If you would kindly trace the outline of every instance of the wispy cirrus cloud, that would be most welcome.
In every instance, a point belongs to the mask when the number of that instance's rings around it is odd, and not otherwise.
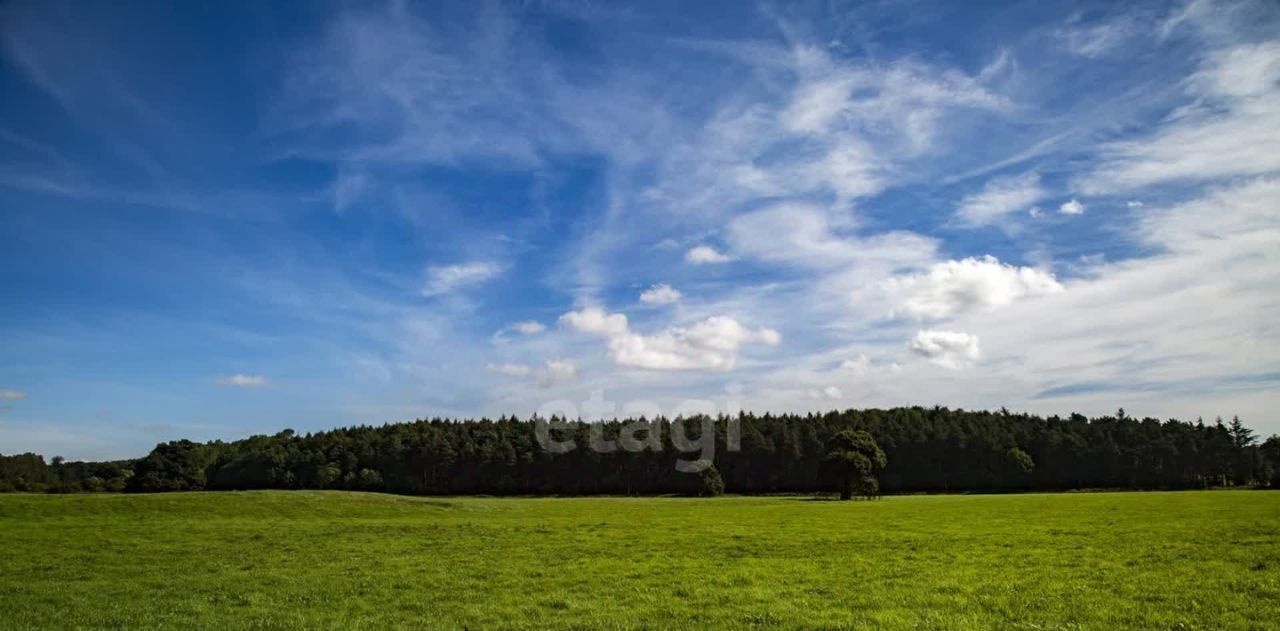
[[[430,266],[427,271],[427,280],[422,290],[423,295],[429,297],[439,296],[470,287],[482,284],[498,276],[503,270],[502,266],[492,261],[477,261],[466,263],[442,266]]]
[[[1034,172],[1020,175],[994,178],[988,181],[982,190],[963,199],[956,211],[956,216],[967,225],[980,226],[1001,222],[1014,213],[1025,213],[1047,195],[1041,184],[1039,175]]]
[[[1186,90],[1192,101],[1172,114],[1170,120],[1152,135],[1110,143],[1102,148],[1103,162],[1082,180],[1084,191],[1092,193],[1116,193],[1172,181],[1204,181],[1244,175],[1259,175],[1280,171],[1280,75],[1280,42],[1271,41],[1219,49],[1207,54],[1198,72],[1188,78]]]
[[[1265,378],[1275,349],[1275,190],[1275,10],[1269,2],[1134,7],[1037,5],[1018,12],[935,4],[796,5],[732,17],[703,4],[677,16],[604,7],[566,17],[554,2],[451,7],[398,3],[318,8],[295,39],[263,45],[264,71],[250,72],[225,55],[197,71],[156,62],[219,57],[198,47],[158,56],[147,32],[126,47],[102,19],[65,23],[52,2],[5,5],[9,93],[0,105],[14,132],[0,134],[0,193],[16,228],[0,237],[0,259],[19,276],[19,292],[57,277],[85,282],[65,289],[103,301],[70,312],[32,292],[31,308],[73,322],[63,328],[0,309],[6,352],[19,359],[0,381],[53,383],[63,373],[117,393],[111,409],[165,404],[161,395],[184,382],[141,375],[128,393],[82,372],[101,352],[218,375],[223,357],[315,384],[316,411],[262,387],[252,432],[277,422],[357,422],[422,415],[527,412],[549,398],[584,399],[593,391],[660,402],[714,396],[731,388],[745,407],[775,410],[912,403],[1108,413],[1119,404],[1151,414],[1261,414],[1276,407]],[[256,77],[208,100],[206,77]],[[48,404],[42,393],[7,414],[25,422]],[[984,33],[978,46],[953,46],[956,31]],[[77,267],[46,255],[75,245]],[[237,12],[213,32],[240,33]],[[69,405],[49,417],[85,418]],[[894,25],[857,33],[853,24]]]

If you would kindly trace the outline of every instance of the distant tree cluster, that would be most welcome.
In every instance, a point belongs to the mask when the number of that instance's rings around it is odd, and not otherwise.
[[[801,492],[831,491],[873,497],[883,492],[1062,490],[1088,488],[1174,489],[1226,486],[1280,486],[1280,436],[1258,444],[1252,432],[1238,420],[1211,423],[1132,418],[1123,413],[1091,419],[1080,415],[1043,417],[1011,413],[913,407],[839,411],[816,415],[743,415],[714,419],[715,457],[697,473],[678,472],[673,463],[691,456],[675,450],[668,439],[675,424],[684,423],[685,436],[698,436],[703,419],[641,421],[654,438],[643,451],[599,451],[587,447],[599,438],[616,439],[628,422],[568,423],[558,431],[578,446],[562,454],[540,448],[534,422],[514,418],[468,421],[430,420],[374,426],[360,426],[302,435],[289,430],[232,442],[197,443],[185,440],[162,443],[142,459],[114,462],[48,462],[33,453],[0,457],[0,491],[119,491],[144,492],[248,489],[349,489],[425,495],[470,494],[686,494]],[[740,449],[728,449],[736,434]]]
[[[0,492],[44,492],[59,493],[121,491],[126,490],[136,461],[92,462],[66,462],[60,457],[54,457],[48,464],[42,456],[30,453],[6,456],[0,454]]]

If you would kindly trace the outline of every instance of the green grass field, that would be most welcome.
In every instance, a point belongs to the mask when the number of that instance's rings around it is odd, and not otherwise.
[[[1214,492],[890,497],[874,502],[816,501],[804,498],[630,499],[427,499],[339,492],[258,492],[149,495],[0,496],[0,626],[7,628],[620,628],[875,628],[902,629],[1280,629],[1280,492]]]

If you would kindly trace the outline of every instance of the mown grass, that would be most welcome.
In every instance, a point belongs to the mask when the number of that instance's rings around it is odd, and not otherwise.
[[[1274,629],[1280,626],[1280,494],[1271,492],[1215,492],[889,497],[877,502],[834,502],[782,497],[746,498],[424,499],[340,492],[258,492],[149,495],[0,496],[0,628],[528,628],[613,628],[1158,629]]]

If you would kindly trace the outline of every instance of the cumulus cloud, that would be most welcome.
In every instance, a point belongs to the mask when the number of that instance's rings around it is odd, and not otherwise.
[[[1280,311],[1280,186],[1280,176],[1238,181],[1203,192],[1199,198],[1172,205],[1150,204],[1140,212],[1134,241],[1154,255],[1093,262],[1087,275],[1066,282],[1066,291],[1017,303],[991,313],[971,313],[946,327],[980,336],[985,370],[965,374],[966,387],[1008,399],[1026,392],[1028,404],[1047,410],[1065,407],[1105,410],[1119,395],[1148,414],[1181,418],[1217,415],[1219,408],[1261,419],[1277,406],[1274,357],[1280,356],[1280,328],[1271,324],[1271,315]],[[964,391],[953,391],[953,398],[963,399]]]
[[[941,330],[920,330],[909,343],[908,347],[912,352],[940,366],[951,369],[958,369],[966,367],[978,359],[980,354],[978,337],[966,333]]]
[[[781,335],[773,329],[763,328],[751,330],[728,316],[712,316],[688,326],[668,328],[652,335],[635,334],[629,328],[625,315],[608,313],[598,308],[589,308],[567,313],[561,317],[561,322],[580,332],[606,338],[610,355],[617,365],[652,370],[730,370],[735,366],[740,348],[746,344],[757,343],[773,346],[780,343]]]
[[[964,198],[957,209],[956,215],[963,223],[973,226],[979,226],[992,224],[1013,213],[1026,210],[1047,194],[1041,185],[1039,175],[1034,172],[1021,175],[994,178],[987,182],[982,191]]]
[[[536,368],[523,364],[512,363],[490,364],[487,369],[492,372],[529,380],[544,388],[547,388],[570,381],[578,374],[577,366],[572,361],[565,359],[552,359],[544,361],[542,367]]]
[[[627,317],[623,314],[611,314],[597,307],[588,307],[581,310],[564,314],[559,318],[560,323],[580,332],[602,337],[613,338],[625,335],[629,332]]]
[[[685,261],[692,264],[711,264],[724,263],[730,261],[731,257],[718,251],[710,246],[704,245],[699,245],[688,250],[685,255]]]
[[[683,297],[682,293],[666,284],[658,284],[652,286],[644,291],[640,295],[640,301],[646,304],[657,305],[671,304],[677,302]]]
[[[687,327],[672,327],[653,335],[642,335],[631,333],[611,339],[609,346],[610,354],[619,365],[655,370],[729,370],[734,367],[739,349],[744,344],[755,342],[771,345],[779,344],[780,335],[772,329],[764,328],[755,331],[748,329],[733,319],[725,316],[713,316]]]
[[[9,389],[0,389],[0,400],[21,400],[26,398],[26,394],[23,390]]]
[[[1074,198],[1060,205],[1059,210],[1060,214],[1073,215],[1079,215],[1084,213],[1085,209],[1085,205]]]
[[[269,383],[266,377],[259,375],[253,375],[236,374],[217,378],[217,383],[221,385],[239,387],[259,387],[267,385]]]
[[[936,263],[925,272],[892,278],[881,284],[896,304],[895,314],[899,312],[915,319],[937,319],[949,317],[970,310],[990,310],[1005,306],[1021,298],[1063,291],[1063,287],[1050,273],[1028,267],[1017,267],[1003,263],[991,256]]]
[[[501,273],[502,269],[497,263],[484,261],[461,264],[442,266],[431,266],[427,271],[428,278],[425,286],[422,291],[423,295],[430,297],[446,294],[455,290],[484,283]]]

